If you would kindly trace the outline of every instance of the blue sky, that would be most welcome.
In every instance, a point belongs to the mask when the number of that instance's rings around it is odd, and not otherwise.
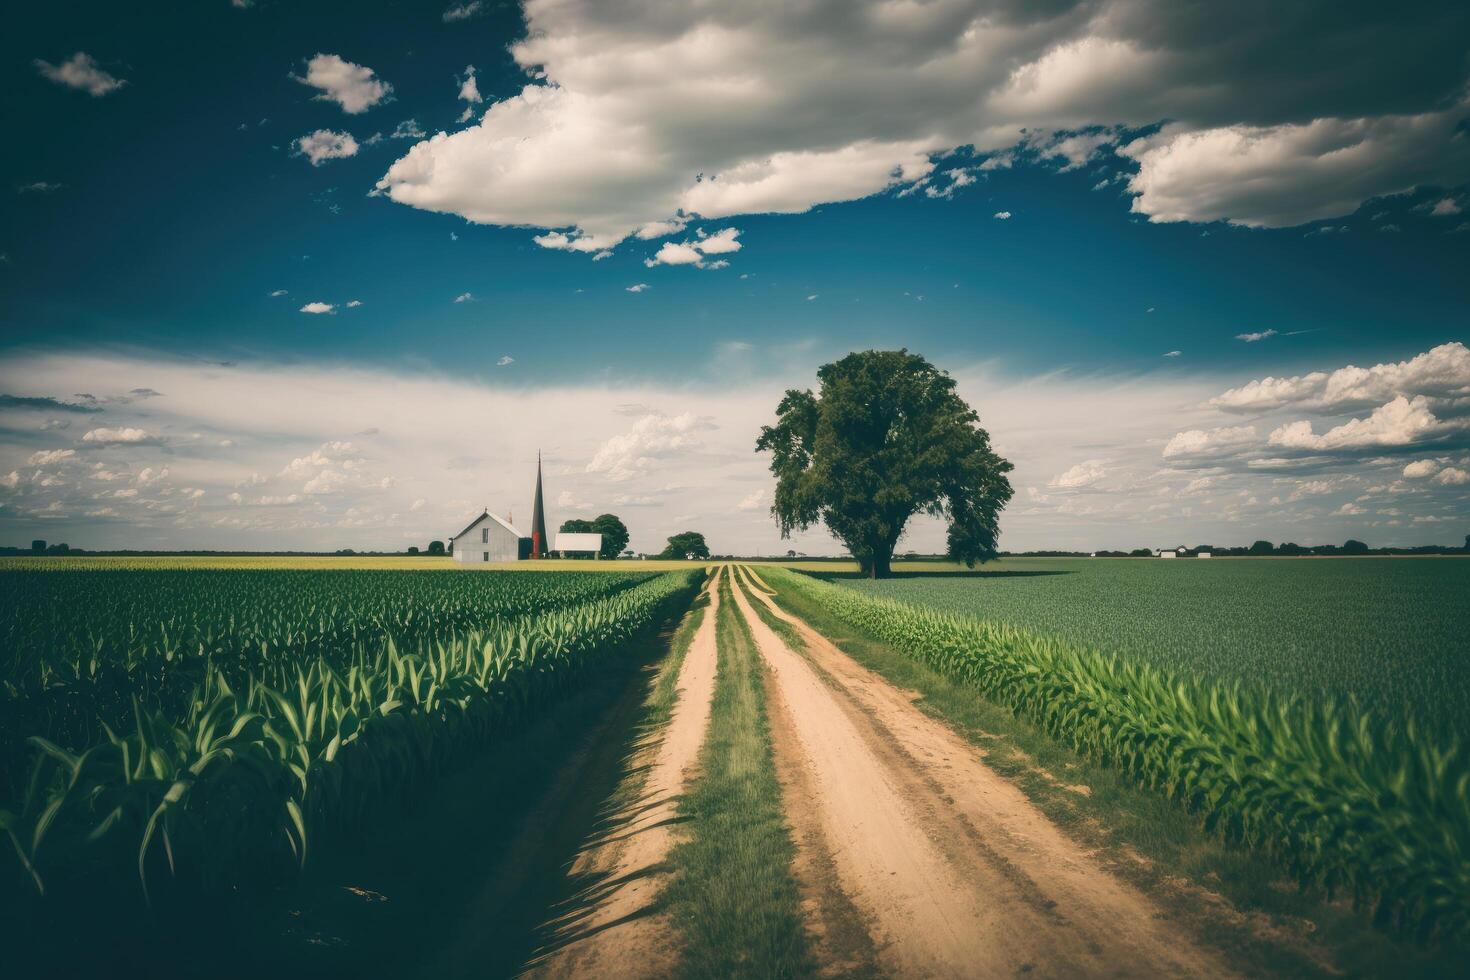
[[[706,529],[720,550],[784,549],[767,515],[770,481],[750,447],[785,386],[810,384],[817,365],[854,348],[908,346],[955,373],[1018,472],[1002,544],[1018,548],[1357,536],[1383,544],[1459,540],[1468,530],[1465,498],[1470,228],[1466,12],[1452,4],[1400,19],[1333,6],[1293,22],[1250,7],[1225,29],[1141,0],[1062,5],[1045,18],[987,3],[750,5],[544,4],[238,4],[220,0],[150,13],[103,4],[19,11],[3,42],[6,132],[30,134],[0,160],[0,393],[0,537],[65,539],[84,546],[391,547],[452,532],[465,510],[529,508],[526,464],[542,446],[562,489],[552,518],[623,508],[640,548],[688,525]],[[1289,396],[1220,398],[1271,377],[1299,379]],[[938,529],[916,523],[909,545],[937,547]],[[816,553],[837,547],[817,532],[792,545]]]

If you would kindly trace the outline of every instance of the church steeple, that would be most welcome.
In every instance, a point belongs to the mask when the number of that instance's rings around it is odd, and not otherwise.
[[[533,507],[531,532],[532,542],[531,558],[536,559],[544,558],[546,554],[547,540],[544,516],[541,461],[541,455],[538,450],[537,472]]]

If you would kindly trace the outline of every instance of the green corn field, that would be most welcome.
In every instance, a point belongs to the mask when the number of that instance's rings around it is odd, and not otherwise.
[[[288,878],[307,860],[317,835],[351,827],[387,798],[483,746],[571,686],[586,669],[687,604],[703,574],[696,570],[660,574],[572,573],[270,572],[151,571],[0,572],[0,638],[4,639],[0,695],[0,830],[7,839],[0,888],[41,897],[56,883],[129,873],[146,899],[168,883],[211,891]]]
[[[1470,628],[1470,562],[1374,557],[1348,561],[1270,560],[1004,559],[977,575],[932,575],[876,581],[843,580],[847,587],[921,606],[1012,625],[1154,664],[1175,674],[1269,682],[1276,689],[1316,697],[1353,698],[1376,713],[1407,717],[1465,740],[1470,737],[1470,659],[1465,656]]]
[[[1376,920],[1425,938],[1470,934],[1470,763],[1455,737],[1425,732],[1411,717],[1371,712],[1349,699],[1311,697],[1261,682],[1166,670],[1141,657],[1124,656],[1023,628],[876,596],[777,567],[762,572],[772,588],[798,590],[840,618],[1009,707],[1090,758],[1113,765],[1199,814],[1207,828],[1257,849],[1287,869],[1301,886],[1348,896],[1374,909]]]

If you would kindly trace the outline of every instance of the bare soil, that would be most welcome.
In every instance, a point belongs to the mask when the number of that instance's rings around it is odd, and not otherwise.
[[[766,590],[737,574],[733,595],[767,666],[776,757],[799,855],[796,869],[812,914],[815,947],[842,962],[837,972],[868,972],[870,954],[881,972],[897,976],[998,976],[1025,972],[1045,976],[1225,976],[1231,972],[1216,954],[1198,946],[1185,928],[1063,833],[1014,786],[985,765],[973,745],[914,706],[911,698],[859,664],[772,601]],[[749,594],[801,636],[804,653],[797,653],[754,611]],[[848,927],[856,917],[871,943],[852,940]]]
[[[678,675],[676,699],[669,722],[661,731],[651,732],[633,759],[629,786],[635,791],[617,794],[599,832],[588,840],[570,865],[570,878],[597,882],[592,890],[575,896],[547,926],[551,938],[528,965],[524,975],[536,977],[665,977],[674,975],[679,963],[668,916],[657,911],[658,898],[668,879],[666,861],[674,843],[678,800],[696,765],[709,719],[717,667],[716,628],[719,600],[716,574],[707,587],[709,606],[687,650]]]

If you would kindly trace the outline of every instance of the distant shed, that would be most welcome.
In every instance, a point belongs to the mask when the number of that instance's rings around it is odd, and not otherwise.
[[[595,556],[600,553],[602,542],[602,535],[598,533],[586,533],[558,532],[555,541],[555,550],[563,555],[590,553]]]

